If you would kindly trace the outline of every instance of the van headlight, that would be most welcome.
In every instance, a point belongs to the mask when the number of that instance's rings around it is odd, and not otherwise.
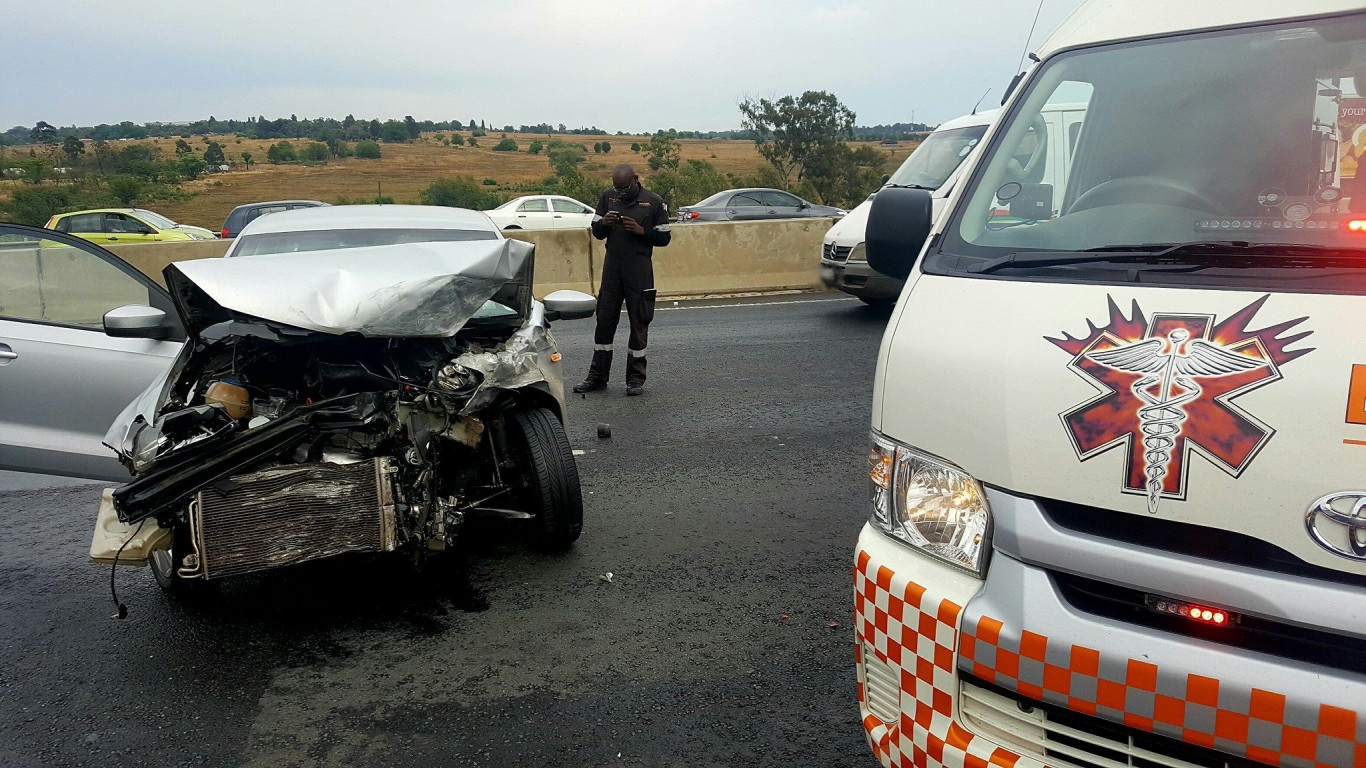
[[[865,244],[864,242],[860,242],[852,248],[847,259],[848,262],[866,262],[867,260]]]
[[[979,577],[984,576],[992,523],[989,505],[980,483],[959,468],[874,432],[869,457],[870,494],[872,505],[871,523],[888,535],[926,554]]]

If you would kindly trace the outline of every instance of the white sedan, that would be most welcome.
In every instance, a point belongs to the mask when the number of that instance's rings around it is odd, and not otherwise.
[[[589,227],[594,213],[592,208],[572,198],[558,195],[536,195],[515,198],[494,209],[485,212],[500,229],[569,229]]]

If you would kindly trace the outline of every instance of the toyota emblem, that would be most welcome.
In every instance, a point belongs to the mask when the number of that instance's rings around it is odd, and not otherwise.
[[[1306,517],[1306,526],[1309,534],[1320,546],[1336,555],[1359,561],[1366,561],[1366,491],[1332,493],[1321,497],[1309,507]]]

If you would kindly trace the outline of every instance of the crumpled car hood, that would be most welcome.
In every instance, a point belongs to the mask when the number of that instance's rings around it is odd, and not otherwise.
[[[512,239],[468,241],[411,243],[360,248],[187,261],[170,264],[163,273],[187,330],[194,337],[211,325],[231,319],[233,312],[310,331],[339,335],[355,332],[368,337],[451,337],[501,288],[518,277],[535,247]]]

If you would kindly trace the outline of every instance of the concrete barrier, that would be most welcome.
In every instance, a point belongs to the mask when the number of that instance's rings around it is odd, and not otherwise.
[[[793,219],[772,221],[673,224],[672,244],[654,253],[656,284],[661,296],[679,296],[819,288],[819,260],[822,238],[833,223],[832,219]],[[539,297],[563,288],[595,293],[599,289],[605,251],[603,242],[593,239],[587,229],[565,230],[516,230],[504,233],[509,237],[536,244],[535,292]],[[133,266],[160,281],[164,266],[176,261],[221,257],[230,243],[226,240],[117,245],[109,248]]]

